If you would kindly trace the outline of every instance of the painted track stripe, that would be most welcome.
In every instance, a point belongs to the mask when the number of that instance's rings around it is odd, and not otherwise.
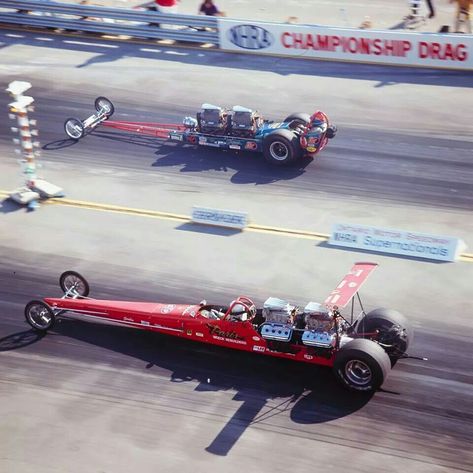
[[[77,208],[82,208],[91,210],[132,215],[166,220],[179,221],[191,224],[192,220],[190,216],[168,212],[159,211],[126,207],[109,204],[105,204],[93,202],[60,198],[54,198],[43,201],[43,205],[56,205]],[[250,224],[244,229],[247,231],[285,236],[289,237],[322,241],[328,241],[330,234],[300,230],[254,224]],[[459,261],[473,263],[473,253],[462,253],[459,258]],[[8,198],[9,193],[0,189],[0,197]]]

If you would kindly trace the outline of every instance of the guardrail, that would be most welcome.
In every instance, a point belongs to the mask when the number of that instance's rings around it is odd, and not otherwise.
[[[121,8],[112,8],[84,5],[68,4],[45,1],[19,0],[0,0],[0,23],[14,25],[24,25],[34,27],[54,28],[69,31],[77,31],[130,36],[138,38],[165,39],[195,43],[209,43],[218,44],[217,18],[207,16],[170,14]]]
[[[59,3],[47,0],[0,0],[0,24],[17,25],[133,37],[151,39],[166,39],[186,43],[210,43],[225,51],[255,54],[377,64],[465,70],[473,71],[473,35],[464,35],[408,32],[391,30],[387,31],[363,30],[352,28],[340,28],[317,25],[296,25],[195,15],[165,14],[142,10]]]

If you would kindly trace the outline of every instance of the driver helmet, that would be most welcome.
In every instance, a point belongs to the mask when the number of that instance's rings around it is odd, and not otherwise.
[[[247,318],[246,309],[244,305],[239,303],[233,305],[235,302],[236,301],[232,301],[231,306],[232,304],[233,306],[231,310],[231,315],[235,317],[239,318],[242,320],[246,320]]]
[[[323,112],[317,111],[310,117],[310,123],[312,127],[321,125],[322,124],[326,121],[325,113],[324,115]]]

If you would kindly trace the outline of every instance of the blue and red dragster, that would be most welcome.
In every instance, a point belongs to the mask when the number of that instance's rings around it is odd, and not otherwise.
[[[235,106],[230,110],[209,104],[203,104],[196,117],[185,117],[181,124],[171,124],[140,122],[116,121],[108,120],[114,114],[114,107],[111,101],[104,97],[98,97],[95,101],[96,113],[84,120],[70,118],[66,120],[64,126],[66,134],[72,139],[78,140],[93,130],[99,125],[126,131],[189,144],[235,150],[242,150],[262,153],[267,161],[276,165],[289,164],[305,155],[313,156],[324,149],[330,139],[335,136],[337,129],[329,120],[325,113],[318,111],[310,115],[306,113],[293,113],[280,122],[265,120],[259,112],[240,106]]]

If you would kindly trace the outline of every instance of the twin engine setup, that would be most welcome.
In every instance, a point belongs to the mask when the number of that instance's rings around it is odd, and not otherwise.
[[[266,319],[260,327],[260,332],[262,337],[267,340],[283,342],[300,343],[307,346],[322,348],[333,348],[336,346],[338,337],[349,339],[345,334],[346,332],[345,321],[338,323],[335,315],[321,304],[314,302],[309,302],[302,311],[297,307],[281,299],[269,297],[264,304],[262,316]]]
[[[204,102],[195,119],[192,117],[185,117],[183,121],[183,125],[191,129],[196,130],[202,133],[215,134],[224,134],[232,136],[247,137],[253,137],[256,131],[263,121],[260,115],[256,111],[237,105],[230,110]]]

